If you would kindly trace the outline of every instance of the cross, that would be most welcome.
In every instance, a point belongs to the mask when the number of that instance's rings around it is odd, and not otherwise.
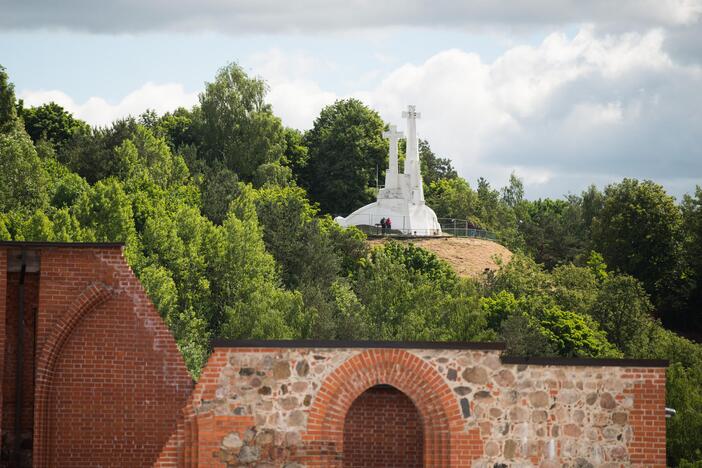
[[[389,139],[389,163],[388,170],[386,173],[385,187],[391,189],[398,187],[398,145],[399,139],[403,136],[403,132],[397,130],[396,125],[390,125],[388,131],[382,133],[383,137]]]
[[[420,112],[416,112],[416,108],[415,105],[409,105],[407,111],[403,111],[402,114],[402,118],[418,119],[422,117]]]
[[[383,132],[382,136],[387,139],[388,139],[390,144],[390,148],[397,147],[397,143],[403,136],[403,131],[397,131],[396,125],[389,125],[389,131]]]

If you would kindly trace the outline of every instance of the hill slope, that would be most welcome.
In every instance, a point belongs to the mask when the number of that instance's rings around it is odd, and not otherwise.
[[[494,256],[501,257],[504,262],[508,262],[512,256],[512,252],[497,242],[482,239],[470,238],[444,237],[440,238],[406,239],[396,239],[402,242],[409,242],[433,252],[442,259],[449,263],[460,276],[478,276],[487,268],[495,271],[498,267],[493,258]],[[370,239],[368,244],[375,245],[386,242],[388,238]]]

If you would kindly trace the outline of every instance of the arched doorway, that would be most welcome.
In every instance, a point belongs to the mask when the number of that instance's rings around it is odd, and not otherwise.
[[[343,449],[343,468],[391,468],[395,467],[418,468],[423,467],[423,425],[419,412],[410,398],[391,385],[376,385],[363,392],[352,404],[345,418]]]
[[[482,453],[482,442],[477,428],[466,431],[464,418],[454,392],[450,389],[436,369],[417,356],[401,349],[368,349],[348,359],[325,378],[310,408],[308,417],[307,432],[302,436],[307,446],[307,453],[303,460],[308,468],[339,468],[343,466],[344,450],[344,433],[345,419],[354,401],[368,389],[381,384],[391,385],[409,397],[414,403],[423,423],[423,466],[438,468],[470,467],[473,460]]]

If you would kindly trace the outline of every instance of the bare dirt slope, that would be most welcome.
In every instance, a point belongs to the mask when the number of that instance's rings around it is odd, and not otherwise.
[[[493,258],[494,256],[501,257],[504,262],[509,262],[513,253],[497,242],[482,239],[468,238],[443,237],[441,238],[411,239],[395,239],[402,242],[409,242],[433,252],[439,257],[449,263],[460,276],[478,276],[487,268],[495,271],[498,267]],[[369,244],[374,245],[386,242],[388,238],[381,239],[370,239]]]

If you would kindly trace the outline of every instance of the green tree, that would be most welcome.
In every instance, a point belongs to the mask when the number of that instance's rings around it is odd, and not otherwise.
[[[277,339],[303,336],[313,318],[304,315],[303,311],[302,300],[299,294],[284,290],[280,286],[274,258],[266,251],[252,196],[244,194],[236,199],[222,227],[217,256],[213,259],[217,277],[215,294],[219,297],[222,306],[214,317],[213,325],[218,326],[218,334],[226,338],[257,338]]]
[[[122,179],[133,178],[147,179],[164,189],[168,189],[181,186],[189,183],[190,175],[187,165],[181,156],[173,154],[163,138],[155,136],[152,131],[141,125],[137,125],[129,139],[125,139],[115,151],[117,157],[123,160],[122,166],[126,172],[122,174]]]
[[[490,291],[498,292],[503,290],[512,293],[515,297],[534,296],[539,296],[551,291],[553,287],[553,278],[544,270],[543,266],[537,263],[529,256],[520,252],[516,252],[513,256],[510,262],[506,264],[502,264],[501,267],[491,280],[487,286]]]
[[[498,332],[503,327],[503,322],[521,310],[522,304],[516,299],[512,293],[505,291],[500,291],[495,294],[480,299],[480,303],[486,318],[488,327]]]
[[[140,281],[151,299],[175,337],[179,348],[191,373],[197,377],[208,356],[209,341],[211,337],[205,317],[201,316],[192,307],[183,307],[178,288],[170,272],[166,268],[154,265],[144,268],[140,273]]]
[[[8,228],[9,221],[8,217],[4,214],[0,212],[0,240],[5,241],[13,239]]]
[[[0,211],[11,211],[15,210],[30,213],[37,209],[44,209],[48,202],[47,188],[49,177],[29,137],[23,129],[17,129],[4,133],[0,133]]]
[[[434,209],[438,217],[443,218],[453,218],[463,220],[467,220],[476,226],[481,227],[481,222],[477,215],[478,205],[478,199],[476,194],[465,179],[456,176],[456,178],[444,179],[432,182],[427,190],[426,203]]]
[[[633,179],[625,179],[620,183],[611,185],[606,188],[604,205],[599,215],[593,221],[593,239],[596,250],[602,254],[609,266],[634,276],[640,280],[659,306],[663,305],[673,288],[672,284],[680,279],[680,239],[682,224],[682,215],[673,198],[666,193],[662,186],[650,181],[639,182]]]
[[[560,307],[566,310],[571,310],[581,314],[589,313],[592,307],[597,303],[600,287],[597,277],[591,269],[582,267],[578,267],[572,264],[567,264],[556,267],[552,272],[553,286],[553,295],[555,300]]]
[[[600,323],[602,328],[607,334],[609,341],[619,348],[626,355],[631,355],[646,344],[641,341],[647,339],[647,332],[652,325],[651,315],[653,308],[647,294],[638,280],[628,275],[621,274],[619,275],[610,275],[603,283],[597,297],[592,306],[590,314]]]
[[[273,186],[259,191],[246,191],[254,197],[258,218],[263,227],[262,235],[266,245],[267,251],[271,253],[281,267],[282,282],[289,288],[296,289],[305,283],[319,283],[328,287],[335,281],[340,270],[340,259],[333,250],[333,246],[319,220],[315,218],[317,211],[308,201],[302,188]]]
[[[64,108],[53,102],[39,106],[23,109],[21,115],[24,122],[25,129],[34,142],[45,139],[51,142],[55,147],[57,152],[60,153],[64,147],[73,137],[78,132],[87,130],[87,124],[79,119],[75,119],[71,113],[67,112]]]
[[[513,313],[501,322],[501,328],[500,335],[506,346],[505,354],[514,356],[527,357],[535,356],[540,357],[557,355],[547,337],[543,332],[541,326],[527,314],[521,313]]]
[[[55,210],[51,218],[53,229],[53,237],[56,242],[78,242],[86,240],[86,234],[74,214],[66,207],[63,207]]]
[[[205,167],[203,176],[198,178],[198,185],[201,191],[202,207],[202,211],[213,223],[221,225],[226,217],[229,206],[234,199],[239,195],[241,190],[239,178],[235,172],[229,169],[221,162],[215,161],[212,165]]]
[[[273,186],[284,187],[292,184],[293,178],[292,170],[288,167],[277,162],[272,163],[268,163],[258,166],[253,178],[253,184],[257,187],[266,187]]]
[[[516,174],[513,171],[510,176],[509,183],[507,186],[502,188],[501,195],[503,202],[513,209],[516,209],[524,200],[524,188],[522,180],[518,178]]]
[[[485,229],[495,232],[503,243],[513,249],[521,248],[524,243],[521,235],[518,230],[518,222],[517,213],[514,208],[507,203],[498,190],[492,188],[487,180],[479,178],[476,192],[478,201],[477,206],[477,215]],[[514,177],[513,183],[520,183],[516,177]],[[518,188],[513,188],[512,191],[518,192]]]
[[[308,163],[308,149],[304,142],[304,136],[300,131],[292,128],[287,127],[284,129],[285,145],[285,149],[282,161],[283,164],[291,169],[296,179]]]
[[[124,179],[130,169],[130,161],[125,161],[124,155],[115,152],[120,145],[134,134],[138,125],[133,118],[114,121],[109,127],[81,129],[74,133],[73,137],[65,145],[61,152],[57,155],[58,159],[70,169],[86,179],[91,184],[112,176]]]
[[[383,245],[382,254],[389,257],[395,263],[400,264],[411,273],[421,275],[434,284],[436,288],[442,291],[452,291],[457,285],[459,281],[458,277],[452,268],[444,261],[440,259],[434,253],[410,243],[403,243],[391,241]],[[372,255],[376,255],[382,251],[376,250]]]
[[[582,214],[582,221],[588,237],[590,236],[593,222],[600,214],[604,206],[604,201],[605,197],[603,193],[599,191],[595,185],[591,185],[584,191],[583,191],[580,197],[580,202]]]
[[[154,125],[152,129],[157,135],[165,138],[170,147],[173,152],[177,152],[186,146],[194,146],[201,143],[196,124],[200,118],[200,111],[198,107],[190,110],[181,107],[172,112],[165,113]]]
[[[666,385],[667,405],[675,409],[677,414],[667,421],[667,454],[669,466],[695,466],[688,462],[702,463],[702,393],[700,385],[702,383],[701,366],[694,369],[685,367],[680,363],[674,363],[667,369],[667,381]]]
[[[430,186],[434,182],[449,179],[456,179],[458,175],[449,158],[439,158],[432,150],[428,141],[420,139],[418,144],[419,148],[419,156],[423,181],[426,186]]]
[[[203,156],[209,165],[218,159],[245,181],[251,181],[257,168],[263,164],[276,162],[280,160],[286,147],[283,127],[279,118],[274,115],[271,107],[265,100],[267,85],[261,79],[249,77],[239,65],[233,63],[219,70],[214,82],[206,84],[205,90],[200,96],[200,118],[198,123]]]
[[[549,269],[561,264],[573,261],[585,252],[587,241],[587,235],[582,222],[580,200],[575,197],[570,197],[565,200],[540,199],[535,201],[525,203],[525,216],[519,227],[527,249],[539,263],[543,263]]]
[[[96,183],[88,192],[84,192],[76,203],[75,208],[76,216],[82,226],[90,230],[94,241],[103,242],[125,242],[129,245],[136,240],[136,234],[131,203],[125,192],[122,184],[117,179],[109,179]]]
[[[694,311],[700,311],[702,307],[702,188],[697,185],[694,196],[689,195],[685,195],[682,205],[684,238],[683,242],[684,256],[690,267],[691,273],[691,280],[694,285],[687,308],[689,320],[687,325],[692,326],[697,325],[697,329],[702,328],[699,318],[699,313]]]
[[[445,285],[444,290],[436,285],[432,279],[443,267],[437,267],[433,260],[429,259],[433,254],[413,248],[401,251],[396,247],[377,247],[355,275],[355,291],[360,302],[366,308],[370,322],[370,338],[386,340],[465,340],[494,338],[494,334],[485,332],[486,324],[476,288],[468,282],[450,282],[453,286]]]
[[[604,332],[598,328],[597,323],[585,316],[574,312],[564,311],[556,306],[544,310],[537,319],[543,333],[550,345],[559,355],[566,356],[601,357],[620,357],[621,355],[607,340]]]
[[[381,170],[386,166],[387,154],[387,143],[382,137],[384,124],[379,115],[356,99],[338,101],[324,108],[314,123],[313,128],[305,134],[305,143],[308,148],[308,161],[301,173],[300,182],[306,188],[311,199],[319,204],[323,212],[334,215],[347,214],[368,203],[374,198],[371,188],[375,184],[376,170]]]
[[[14,85],[9,81],[9,77],[4,67],[0,64],[0,134],[10,132],[17,129],[18,125],[16,106],[14,90]]]
[[[40,210],[36,210],[25,222],[17,236],[17,240],[36,241],[54,241],[54,226],[52,222],[44,212]]]

